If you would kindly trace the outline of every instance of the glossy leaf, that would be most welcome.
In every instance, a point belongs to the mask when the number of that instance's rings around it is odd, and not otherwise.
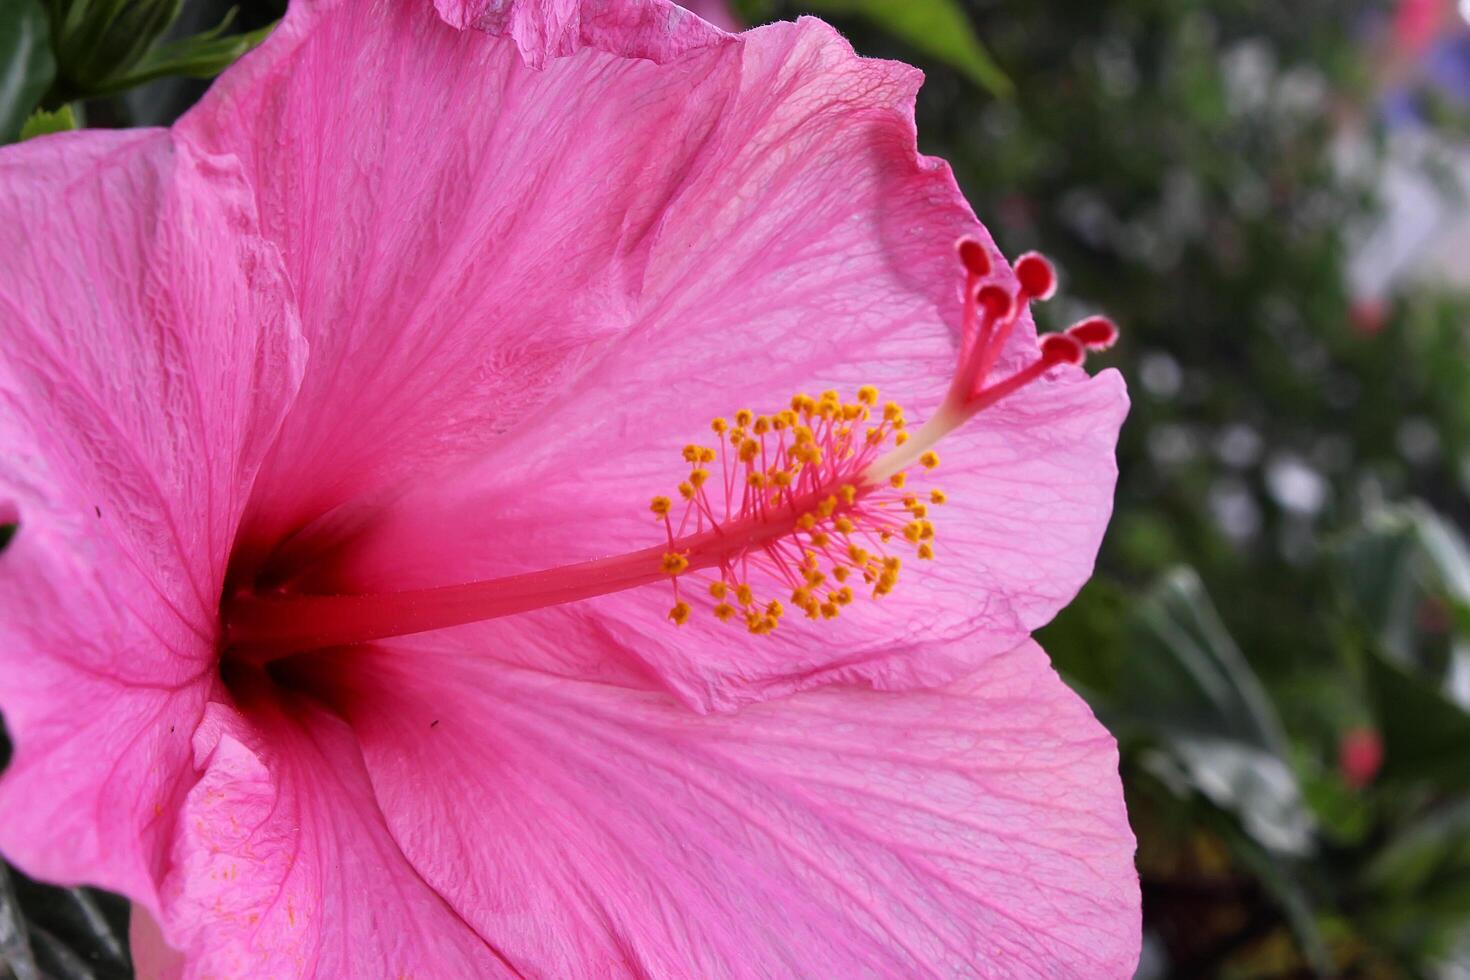
[[[56,67],[50,44],[47,16],[39,0],[5,0],[0,5],[0,143],[11,142],[17,137],[23,125],[53,81]]]

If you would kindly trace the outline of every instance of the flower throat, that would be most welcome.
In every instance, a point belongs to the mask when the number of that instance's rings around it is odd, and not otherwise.
[[[958,361],[948,393],[934,415],[911,431],[902,408],[864,385],[847,401],[836,391],[794,396],[788,406],[766,415],[743,409],[709,424],[715,445],[689,444],[682,449],[688,471],[671,496],[655,496],[649,505],[664,541],[630,553],[489,580],[402,592],[348,595],[246,592],[227,598],[221,610],[227,653],[258,665],[301,652],[435,630],[666,582],[674,595],[666,617],[677,627],[689,623],[699,605],[712,617],[762,636],[777,630],[790,608],[810,620],[833,619],[861,596],[879,600],[897,586],[905,554],[924,561],[936,558],[938,510],[949,497],[926,480],[940,463],[935,447],[948,432],[1062,364],[1082,364],[1088,351],[1107,349],[1118,337],[1113,323],[1098,316],[1041,339],[1039,358],[1005,378],[992,378],[1005,345],[1029,303],[1053,295],[1056,276],[1046,259],[1031,252],[1017,259],[1015,292],[993,282],[991,258],[982,243],[966,238],[957,247],[964,274],[964,317]]]

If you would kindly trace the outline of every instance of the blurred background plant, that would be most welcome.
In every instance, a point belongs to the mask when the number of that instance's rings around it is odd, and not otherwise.
[[[1120,446],[1117,512],[1093,581],[1040,639],[1119,739],[1146,900],[1143,977],[1470,977],[1470,552],[1463,535],[1470,504],[1470,1],[1424,0],[743,0],[689,0],[706,15],[751,24],[812,12],[833,21],[863,53],[919,63],[930,77],[918,103],[923,149],[949,159],[976,209],[1008,255],[1037,247],[1064,271],[1063,294],[1037,312],[1052,327],[1101,309],[1126,327],[1112,362],[1128,376],[1135,403]],[[190,105],[217,72],[260,40],[283,11],[282,2],[248,0],[235,9],[214,0],[3,0],[0,4],[0,139],[71,128],[166,123]],[[125,976],[121,904],[87,889],[42,889],[14,873],[0,880],[0,958],[17,976]]]

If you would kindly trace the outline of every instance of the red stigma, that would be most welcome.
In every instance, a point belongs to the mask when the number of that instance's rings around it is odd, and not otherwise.
[[[1100,316],[1095,316],[1083,320],[1069,328],[1065,333],[1088,350],[1101,351],[1109,349],[1119,337],[1119,329],[1110,319]]]
[[[1022,293],[1027,299],[1044,300],[1050,299],[1056,290],[1057,278],[1054,268],[1049,261],[1038,253],[1028,252],[1018,259],[1014,268]]]
[[[989,256],[984,246],[977,239],[965,237],[957,243],[957,251],[961,261],[970,275],[975,278],[982,278],[989,275],[992,270],[992,264]]]
[[[978,284],[975,269],[990,268],[988,255],[982,264],[977,257],[986,253],[975,239],[964,238],[955,246],[966,269],[966,302],[959,362],[947,401],[956,417],[966,417],[1016,392],[1060,364],[1083,365],[1088,352],[1108,349],[1120,335],[1112,321],[1102,316],[1088,317],[1063,332],[1040,337],[1040,357],[1006,377],[992,378],[1003,351],[1031,302],[1048,299],[1057,291],[1057,274],[1049,260],[1034,252],[1024,254],[1013,265],[1017,284],[1014,291],[999,283]]]

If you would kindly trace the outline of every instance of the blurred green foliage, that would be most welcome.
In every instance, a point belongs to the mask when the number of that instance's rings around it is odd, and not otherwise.
[[[833,19],[863,53],[918,62],[930,75],[918,107],[924,149],[948,159],[979,214],[1009,255],[1037,247],[1059,262],[1063,295],[1037,311],[1045,327],[1100,309],[1124,325],[1124,341],[1109,359],[1127,375],[1135,404],[1122,438],[1116,515],[1093,582],[1041,637],[1056,662],[1118,737],[1145,895],[1146,977],[1430,976],[1465,967],[1470,916],[1470,551],[1459,529],[1470,516],[1470,297],[1408,282],[1375,307],[1355,302],[1347,273],[1350,252],[1378,211],[1386,133],[1374,118],[1380,90],[1375,32],[1387,5],[1370,0],[1040,0],[904,0],[738,0],[748,23],[812,12]],[[278,0],[243,2],[236,21],[223,4],[156,0],[4,0],[0,15],[0,140],[70,128],[81,117],[93,125],[168,122],[203,89],[179,76],[211,76],[256,42],[283,9]],[[121,935],[108,899],[83,891],[41,889],[23,881],[0,888],[0,959],[30,937],[23,961],[44,972],[90,942],[99,975],[115,970]],[[1450,136],[1464,138],[1466,116],[1426,97],[1427,115]]]

